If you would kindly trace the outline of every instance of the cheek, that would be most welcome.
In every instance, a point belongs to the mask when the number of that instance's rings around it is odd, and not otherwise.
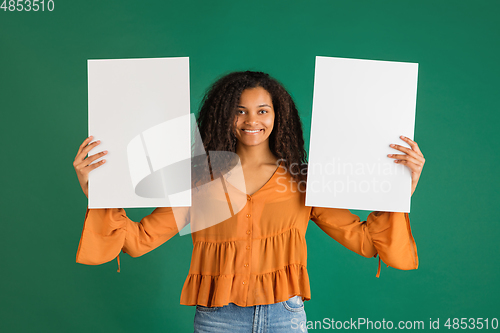
[[[274,127],[275,123],[275,118],[273,117],[269,119],[267,125],[267,126],[271,128]]]

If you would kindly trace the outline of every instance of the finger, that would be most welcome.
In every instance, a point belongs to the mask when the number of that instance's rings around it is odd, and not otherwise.
[[[402,159],[406,159],[406,157],[411,158],[411,161],[422,166],[425,162],[422,157],[418,156],[419,157],[408,156],[410,155],[394,154],[389,154],[387,155],[389,158]]]
[[[415,163],[405,160],[395,160],[395,164],[396,163],[408,166],[411,170],[413,172],[420,173],[423,167],[422,165],[415,164]]]
[[[90,137],[86,138],[80,146],[78,151],[76,155],[77,156],[78,156],[86,145],[92,140],[93,136],[88,136]]]
[[[107,154],[109,152],[107,151],[104,151],[91,155],[79,163],[78,163],[77,167],[80,169],[82,169],[87,166],[91,163]]]
[[[415,164],[421,166],[423,166],[423,163],[422,163],[418,160],[410,156],[406,155],[398,155],[397,159],[395,161],[396,163],[400,163],[402,161],[407,161]]]
[[[89,172],[102,165],[107,161],[104,159],[92,164],[91,164],[87,166],[83,169],[85,172]]]
[[[416,152],[423,157],[423,155],[419,148],[417,143],[409,138],[404,136],[399,137],[404,141],[408,143],[415,152]]]
[[[395,144],[391,144],[390,147],[401,151],[406,153],[409,155],[415,157],[413,158],[418,158],[420,155],[416,153],[416,152],[409,148],[399,145]]]
[[[84,160],[86,155],[93,149],[102,142],[99,140],[96,141],[91,143],[85,147],[75,159],[78,162],[80,162]]]

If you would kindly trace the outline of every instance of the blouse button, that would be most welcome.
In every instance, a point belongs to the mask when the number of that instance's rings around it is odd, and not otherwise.
[[[249,197],[247,197],[247,200],[250,201],[252,199]]]
[[[250,246],[246,246],[246,249],[249,250],[250,250],[251,247]]]
[[[244,267],[248,267],[249,264],[247,262],[244,266]]]
[[[247,232],[245,233],[250,234],[251,232],[251,230],[247,230]]]
[[[244,286],[246,282],[244,281],[242,283]]]
[[[247,214],[246,217],[249,218],[252,216],[249,214]]]

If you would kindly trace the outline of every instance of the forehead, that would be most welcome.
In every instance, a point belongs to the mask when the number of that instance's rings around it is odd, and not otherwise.
[[[242,93],[240,97],[240,105],[259,105],[266,104],[272,107],[272,97],[268,91],[261,87],[251,88],[245,89]]]

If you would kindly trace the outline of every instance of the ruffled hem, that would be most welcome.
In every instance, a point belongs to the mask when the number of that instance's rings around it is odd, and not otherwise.
[[[182,290],[180,304],[189,306],[200,305],[208,307],[218,307],[233,303],[239,306],[249,306],[278,303],[287,300],[291,297],[297,295],[301,296],[304,301],[311,299],[309,280],[307,269],[303,264],[290,264],[278,270],[264,274],[254,275],[218,275],[218,276],[195,274],[189,274],[185,282]]]
[[[218,276],[230,276],[245,273],[235,267],[243,267],[243,260],[253,266],[255,273],[264,274],[275,271],[292,263],[300,263],[302,264],[307,262],[307,246],[304,238],[297,228],[291,228],[277,234],[268,236],[264,238],[252,239],[252,255],[245,250],[249,239],[241,239],[223,242],[217,242],[202,240],[193,237],[194,242],[189,273],[194,274]]]

